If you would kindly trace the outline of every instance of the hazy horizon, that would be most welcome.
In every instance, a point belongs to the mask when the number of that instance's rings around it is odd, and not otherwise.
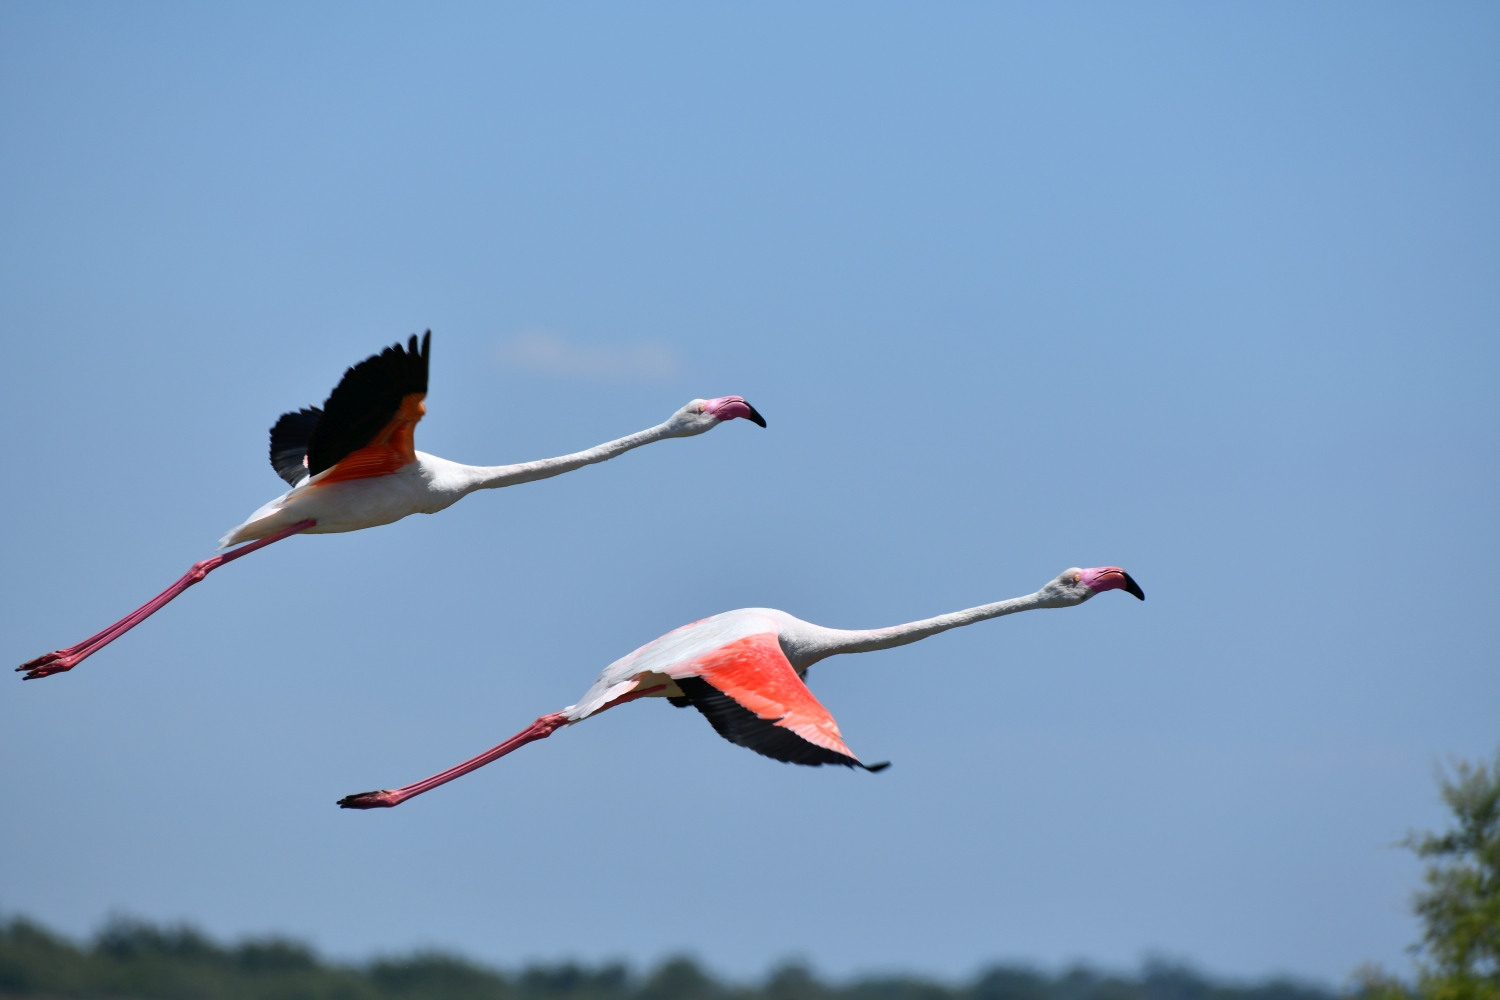
[[[1343,984],[1287,974],[1241,977],[1219,975],[1183,956],[1147,953],[1128,966],[1105,967],[1081,957],[1049,965],[1020,958],[982,962],[969,972],[945,977],[895,968],[884,970],[853,970],[841,976],[825,976],[810,957],[793,953],[771,961],[765,968],[736,976],[722,973],[688,950],[667,953],[646,963],[625,955],[588,961],[558,955],[549,959],[525,959],[502,966],[435,943],[357,955],[339,955],[322,952],[301,939],[272,932],[221,939],[206,933],[188,921],[151,922],[118,912],[99,922],[89,934],[62,936],[72,944],[84,947],[94,946],[111,935],[129,934],[143,928],[147,934],[184,934],[206,939],[212,947],[229,950],[279,944],[310,948],[318,960],[330,965],[361,968],[383,962],[420,961],[427,956],[443,955],[511,978],[537,972],[548,974],[574,967],[595,975],[622,968],[631,984],[637,987],[676,962],[689,961],[723,985],[736,988],[762,988],[787,970],[805,970],[822,984],[836,988],[889,979],[906,979],[960,990],[997,971],[1030,973],[1055,980],[1081,975],[1106,979],[1138,980],[1155,975],[1187,973],[1221,986],[1252,988],[1287,983],[1333,995]],[[24,920],[52,935],[56,931],[21,914],[0,912],[0,930],[8,921]]]

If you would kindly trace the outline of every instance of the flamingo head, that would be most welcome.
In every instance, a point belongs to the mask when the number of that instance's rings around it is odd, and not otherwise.
[[[737,418],[745,418],[765,428],[767,421],[741,396],[727,396],[707,400],[695,399],[675,413],[669,422],[676,436],[690,436],[705,432],[722,422]]]
[[[1130,575],[1120,567],[1107,566],[1087,569],[1074,568],[1067,570],[1044,587],[1041,592],[1044,598],[1055,602],[1055,606],[1068,606],[1081,603],[1104,591],[1121,589],[1143,601],[1144,592]]]

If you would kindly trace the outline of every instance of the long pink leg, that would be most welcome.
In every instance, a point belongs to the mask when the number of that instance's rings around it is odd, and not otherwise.
[[[446,783],[498,759],[531,742],[546,738],[569,722],[564,713],[553,713],[540,717],[525,729],[491,749],[460,764],[426,779],[394,790],[380,790],[346,796],[336,803],[342,808],[365,809],[393,807],[408,799]]]
[[[487,751],[449,769],[418,782],[392,790],[380,790],[346,796],[336,803],[342,808],[359,809],[387,808],[393,807],[408,799],[437,787],[494,761],[531,742],[545,738],[569,723],[567,716],[560,712],[542,716],[525,729]],[[666,685],[658,685],[648,689],[632,691],[602,707],[600,711],[661,691]]]
[[[191,586],[205,578],[208,573],[222,565],[258,549],[316,525],[316,520],[304,520],[271,535],[194,564],[190,570],[170,587],[128,616],[76,645],[46,654],[28,662],[15,669],[26,672],[23,680],[35,679],[70,670],[80,662],[137,625]]]

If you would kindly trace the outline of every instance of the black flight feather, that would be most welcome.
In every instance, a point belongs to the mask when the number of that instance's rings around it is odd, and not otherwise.
[[[690,703],[700,711],[718,733],[729,741],[776,760],[810,766],[830,764],[865,768],[859,760],[810,743],[789,729],[775,725],[775,720],[762,719],[700,677],[676,678],[676,683]],[[866,770],[877,770],[885,765],[876,765]]]
[[[398,343],[348,369],[323,406],[323,415],[314,429],[308,448],[308,472],[315,475],[331,467],[349,454],[369,444],[398,412],[403,398],[410,393],[427,392],[430,349],[430,330],[423,336],[419,352],[417,336],[412,335],[405,349]]]
[[[310,440],[323,412],[317,406],[283,414],[270,431],[270,461],[277,474],[293,486],[309,474],[306,458]]]
[[[413,334],[405,348],[398,343],[346,370],[343,377],[321,409],[314,406],[282,415],[271,430],[271,462],[278,475],[294,486],[304,477],[324,471],[352,452],[367,445],[397,414],[403,398],[410,393],[427,391],[430,350],[430,330],[423,335],[419,351],[417,337]]]
[[[348,369],[323,406],[324,414],[314,430],[308,449],[309,474],[315,475],[331,467],[352,452],[367,445],[395,417],[406,394],[427,392],[430,344],[430,329],[422,339],[420,352],[417,337],[412,335],[406,348],[396,344]]]

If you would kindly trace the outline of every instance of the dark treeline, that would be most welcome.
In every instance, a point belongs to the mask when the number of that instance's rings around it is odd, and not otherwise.
[[[1180,965],[1149,964],[1135,976],[1110,975],[1080,967],[1052,976],[1021,966],[996,966],[966,985],[954,986],[908,977],[864,978],[840,985],[823,983],[798,964],[783,966],[758,985],[733,985],[716,980],[688,958],[670,960],[642,976],[619,964],[590,967],[568,964],[529,967],[513,974],[486,968],[450,954],[421,953],[354,966],[325,962],[301,942],[261,938],[226,947],[189,928],[163,928],[135,921],[115,921],[84,947],[22,918],[0,924],[0,996],[81,1000],[507,1000],[1331,1000],[1334,994],[1310,985],[1280,979],[1246,986],[1216,982]]]

